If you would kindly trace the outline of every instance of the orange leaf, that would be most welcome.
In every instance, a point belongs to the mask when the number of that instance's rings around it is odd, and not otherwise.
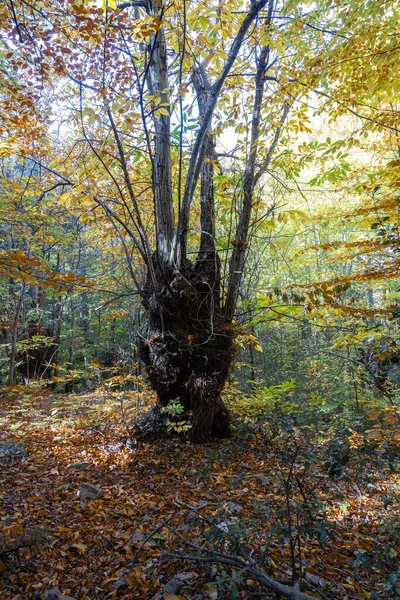
[[[8,566],[0,559],[0,573],[2,573],[8,570]]]

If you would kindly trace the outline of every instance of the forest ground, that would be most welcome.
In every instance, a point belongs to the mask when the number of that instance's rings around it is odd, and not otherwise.
[[[260,429],[242,428],[232,439],[200,447],[175,438],[151,444],[140,442],[129,450],[125,444],[127,433],[118,402],[105,392],[69,395],[38,391],[28,394],[21,385],[1,395],[0,439],[22,444],[28,456],[2,460],[0,496],[0,596],[5,600],[42,599],[46,590],[54,587],[78,600],[114,598],[162,599],[277,598],[274,594],[249,579],[244,572],[217,565],[167,559],[165,553],[197,554],[183,541],[237,555],[245,546],[255,560],[263,556],[264,571],[279,580],[291,581],[294,567],[307,583],[303,590],[312,596],[331,599],[396,598],[395,592],[390,590],[398,561],[399,514],[395,496],[400,482],[387,458],[376,452],[362,452],[355,435],[341,474],[332,474],[332,452],[322,436],[302,429],[272,435]],[[101,487],[103,497],[82,502],[76,495],[83,482]],[[23,545],[18,552],[11,549]],[[173,577],[175,582],[165,587]]]

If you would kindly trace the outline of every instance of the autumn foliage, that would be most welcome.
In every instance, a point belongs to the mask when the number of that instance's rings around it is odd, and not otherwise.
[[[400,181],[398,1],[194,0],[103,0],[9,0],[0,4],[0,406],[0,596],[6,600],[88,600],[112,598],[159,600],[261,598],[400,599],[398,490],[400,369],[399,236]]]

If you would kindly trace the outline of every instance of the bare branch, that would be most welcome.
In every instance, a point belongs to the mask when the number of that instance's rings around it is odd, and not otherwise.
[[[181,211],[179,217],[178,229],[174,241],[173,254],[172,259],[176,258],[181,263],[186,259],[186,242],[190,208],[198,180],[206,148],[204,142],[222,87],[237,57],[250,25],[266,5],[269,0],[261,0],[252,3],[251,7],[244,20],[231,46],[228,57],[217,80],[213,85],[209,93],[206,105],[204,112],[202,124],[199,129],[193,148],[190,159],[183,198]]]
[[[146,263],[148,267],[152,282],[155,292],[157,289],[157,281],[153,266],[149,242],[143,225],[140,211],[130,177],[124,152],[121,140],[114,122],[110,108],[108,108],[107,112],[114,135],[118,150],[120,159],[120,163],[122,168],[129,195],[133,206],[138,227],[138,231],[143,245],[143,251],[146,258]]]
[[[280,583],[276,580],[266,574],[263,570],[259,568],[251,560],[251,564],[233,555],[227,555],[198,547],[187,540],[180,534],[177,536],[191,547],[193,547],[208,555],[189,555],[181,553],[163,553],[161,558],[168,559],[172,559],[187,560],[192,562],[215,563],[223,564],[231,567],[246,570],[247,577],[272,590],[290,600],[312,600],[313,597],[298,590],[298,583],[295,583],[293,588]]]
[[[265,158],[261,166],[255,175],[254,179],[254,183],[257,184],[259,180],[269,167],[271,160],[276,148],[280,138],[282,128],[287,118],[289,112],[290,106],[288,103],[285,103],[279,125],[276,130],[274,136],[273,140]]]
[[[119,238],[124,251],[128,266],[129,271],[138,293],[139,293],[143,301],[145,306],[147,307],[147,301],[139,283],[133,268],[131,256],[128,250],[128,248],[122,235],[111,215],[106,204],[104,202],[104,210],[118,237]]]

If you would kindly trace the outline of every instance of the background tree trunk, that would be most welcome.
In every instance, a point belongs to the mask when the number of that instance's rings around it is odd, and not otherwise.
[[[12,385],[16,383],[15,375],[17,355],[18,329],[18,324],[20,317],[22,309],[23,302],[25,291],[25,285],[23,285],[17,301],[16,305],[13,328],[10,331],[10,350],[9,361],[8,376],[7,381],[8,385]]]

